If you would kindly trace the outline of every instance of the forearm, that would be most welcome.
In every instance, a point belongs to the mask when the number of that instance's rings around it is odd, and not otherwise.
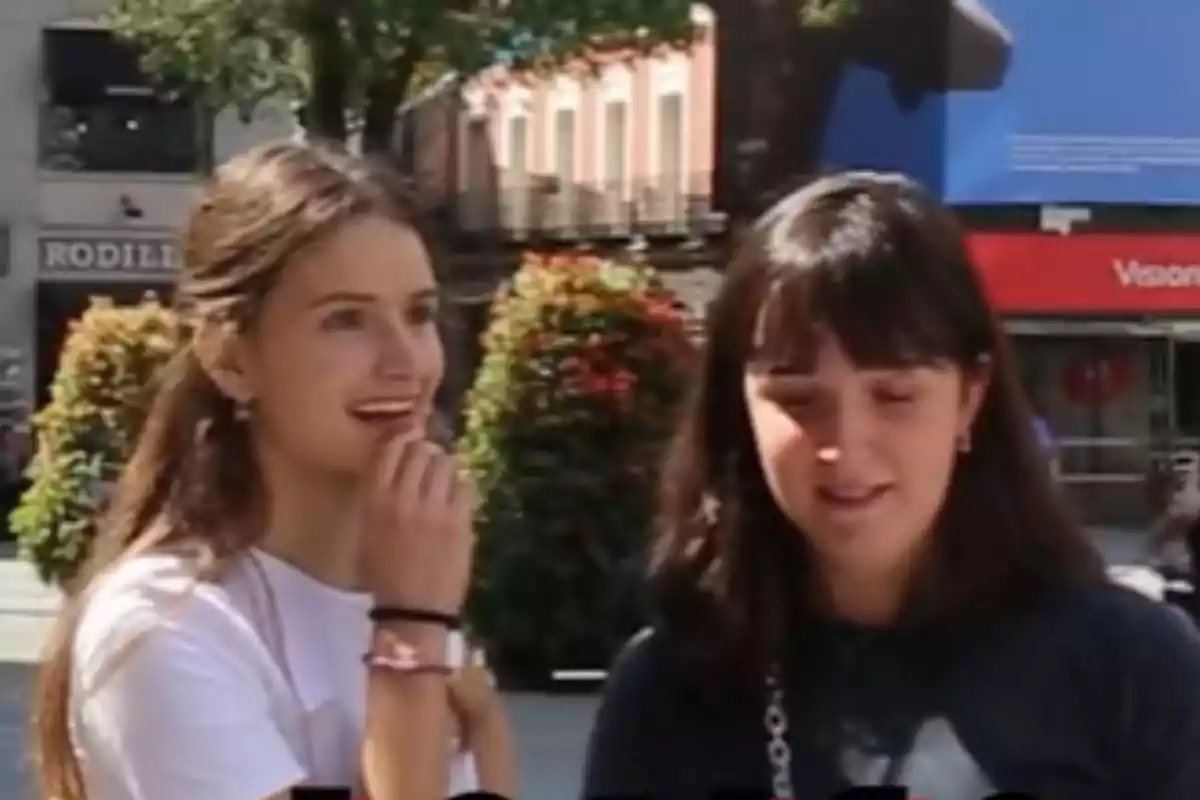
[[[465,743],[473,755],[478,773],[480,790],[505,798],[515,798],[517,790],[516,760],[511,731],[504,714],[498,711],[479,724],[469,735]]]
[[[367,793],[374,800],[444,800],[447,793],[447,745],[450,729],[447,676],[434,673],[404,673],[381,668],[372,670],[368,679],[363,770]],[[444,632],[422,633],[421,652],[440,652],[444,647]]]

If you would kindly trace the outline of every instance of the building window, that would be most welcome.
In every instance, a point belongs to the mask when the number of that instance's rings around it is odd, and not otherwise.
[[[44,32],[43,43],[45,92],[40,117],[40,163],[43,168],[68,171],[187,174],[201,171],[208,163],[211,144],[211,121],[203,119],[192,101],[166,98],[163,91],[156,91],[139,68],[137,54],[105,30],[50,29]]]
[[[627,157],[628,135],[627,104],[621,101],[607,103],[605,111],[605,165],[604,172],[606,181],[617,183],[623,182],[627,173]]]
[[[467,213],[466,225],[469,230],[480,230],[495,222],[489,218],[493,200],[489,191],[492,165],[487,118],[471,117],[465,125],[464,162],[465,193],[464,206]]]
[[[604,118],[604,163],[602,173],[604,177],[603,195],[604,199],[604,223],[611,225],[619,224],[623,216],[622,212],[628,197],[628,105],[623,101],[614,101],[606,104]]]
[[[657,179],[659,194],[655,217],[662,221],[676,221],[682,217],[684,204],[683,192],[685,163],[684,158],[685,143],[684,107],[683,96],[677,92],[660,95],[658,102],[658,174]]]
[[[555,130],[555,175],[565,184],[572,183],[576,180],[575,158],[576,144],[575,140],[576,126],[576,117],[574,109],[564,108],[557,111],[554,118]]]
[[[530,178],[528,161],[529,149],[529,122],[525,115],[511,117],[507,124],[507,172],[505,182],[507,186],[505,207],[508,215],[506,229],[517,231],[526,231],[530,225],[531,198],[533,189]]]
[[[573,227],[576,186],[576,111],[571,108],[563,108],[556,111],[554,117],[554,174],[558,182],[558,190],[555,196],[553,223],[556,228],[565,229]]]
[[[529,182],[528,159],[528,119],[522,115],[511,119],[509,125],[508,160],[509,164],[510,182],[515,185],[525,186]]]
[[[471,118],[467,126],[467,147],[466,151],[468,188],[474,192],[486,190],[490,182],[490,174],[492,167],[492,157],[488,131],[488,123],[486,118]]]

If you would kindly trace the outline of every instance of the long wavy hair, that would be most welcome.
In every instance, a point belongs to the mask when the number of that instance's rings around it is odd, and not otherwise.
[[[221,166],[205,186],[184,233],[175,303],[188,339],[161,377],[159,389],[94,543],[92,554],[54,628],[36,687],[33,740],[42,797],[57,800],[86,800],[83,779],[71,738],[69,720],[73,639],[93,581],[121,560],[137,554],[170,548],[194,556],[199,580],[215,579],[236,557],[255,544],[256,527],[228,523],[254,514],[261,500],[262,484],[249,436],[232,400],[221,392],[202,367],[194,345],[198,337],[219,327],[225,340],[253,327],[263,302],[291,258],[354,218],[381,216],[415,228],[417,221],[409,189],[381,167],[318,147],[278,141],[255,148]]]
[[[1067,509],[1034,440],[1031,417],[1007,339],[985,296],[955,218],[914,183],[897,175],[855,172],[825,177],[785,196],[754,225],[740,244],[708,315],[700,375],[663,472],[661,529],[651,559],[651,588],[659,621],[689,661],[726,684],[734,673],[758,686],[769,661],[787,645],[794,649],[798,621],[815,616],[812,562],[803,538],[769,493],[755,445],[742,385],[747,369],[766,363],[813,363],[820,332],[831,333],[859,365],[952,364],[969,374],[987,362],[991,378],[972,432],[972,450],[959,459],[935,530],[931,556],[914,579],[901,623],[932,633],[951,633],[1038,600],[1062,587],[1104,579],[1103,562],[1086,534]]]

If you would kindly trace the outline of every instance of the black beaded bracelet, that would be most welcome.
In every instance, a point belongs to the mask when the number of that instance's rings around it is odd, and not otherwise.
[[[375,623],[390,622],[410,622],[431,624],[443,626],[451,630],[459,630],[462,626],[461,617],[454,615],[435,611],[397,606],[376,606],[370,610],[370,619]]]

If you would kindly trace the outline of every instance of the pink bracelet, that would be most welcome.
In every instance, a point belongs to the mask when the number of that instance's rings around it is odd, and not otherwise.
[[[413,674],[432,673],[446,675],[453,675],[453,669],[446,664],[421,661],[418,650],[410,644],[389,633],[376,636],[373,646],[363,657],[363,663],[370,668],[377,668],[405,674]]]

